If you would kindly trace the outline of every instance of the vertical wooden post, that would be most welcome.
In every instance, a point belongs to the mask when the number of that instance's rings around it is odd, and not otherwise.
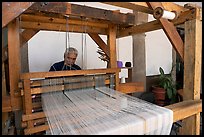
[[[183,99],[185,100],[194,99],[192,100],[199,99],[200,99],[201,82],[201,78],[202,52],[202,21],[196,18],[196,19],[188,21],[185,22],[185,43],[184,62],[184,92]],[[197,114],[183,120],[183,125],[181,129],[181,134],[188,135],[186,134],[195,135],[199,135],[200,133],[200,113]],[[199,16],[199,10],[200,9],[196,8],[196,16]]]
[[[109,25],[108,41],[108,45],[110,50],[110,67],[112,68],[116,68],[117,67],[116,62],[116,25]]]
[[[18,18],[8,24],[8,53],[9,71],[9,78],[10,92],[11,102],[12,110],[15,110],[16,108],[17,103],[14,101],[16,100],[15,93],[18,93],[18,85],[21,67],[20,56],[20,48],[19,31],[19,20]],[[20,96],[20,91],[18,95]]]
[[[2,51],[2,98],[5,96],[7,96],[6,79],[5,74],[5,69],[3,55],[4,54],[3,50]],[[2,111],[2,135],[4,135],[8,134],[7,124],[8,116],[8,112],[3,113]],[[3,40],[4,36],[3,38],[3,32],[2,34],[2,49],[3,49],[4,45]]]
[[[32,99],[31,92],[30,83],[30,79],[25,79],[24,81],[23,79],[24,93],[24,112],[26,115],[31,114],[32,114]],[[26,127],[30,128],[34,127],[33,122],[34,121],[28,121],[28,126]]]
[[[115,68],[117,67],[116,62],[117,62],[116,59],[116,53],[117,55],[116,50],[116,33],[117,29],[116,25],[110,24],[109,27],[108,37],[107,42],[109,47],[110,55],[110,63],[109,61],[110,65],[110,68]],[[114,89],[118,90],[119,80],[119,72],[117,72],[116,75],[116,86],[115,84],[116,88]]]

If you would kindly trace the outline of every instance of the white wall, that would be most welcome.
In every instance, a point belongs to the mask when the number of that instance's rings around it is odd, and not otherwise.
[[[146,42],[146,74],[147,76],[159,74],[159,67],[161,67],[164,69],[165,73],[169,73],[171,69],[172,61],[172,46],[166,35],[162,29],[158,30],[157,30],[145,33],[146,35],[145,44]],[[149,15],[148,21],[156,20],[153,18],[154,17]]]
[[[65,33],[61,32],[51,31],[41,31],[36,35],[28,42],[29,46],[28,50],[29,54],[29,66],[30,72],[48,71],[50,66],[55,62],[63,60],[63,54],[66,46],[65,41]],[[159,74],[158,68],[161,66],[164,69],[165,73],[169,73],[172,63],[172,47],[169,41],[163,31],[164,30],[157,30],[150,32],[146,33],[146,74],[147,76],[151,75],[155,75]],[[95,52],[97,51],[97,45],[93,41],[87,34],[86,39],[87,63],[83,65],[85,69],[89,69],[106,68],[106,62],[99,60],[99,54]],[[131,36],[127,37],[121,38],[116,41],[117,46],[118,60],[121,60],[125,64],[126,61],[132,62],[132,37]],[[79,50],[79,55],[77,59],[76,63],[82,67],[82,53],[81,55],[82,47],[82,34],[76,33],[70,33],[70,44]],[[132,13],[132,11],[128,9],[122,8],[117,7],[99,3],[100,2],[72,2],[72,3],[101,8],[111,10],[119,10],[124,13],[128,12]],[[105,43],[107,39],[106,36],[101,36]],[[183,5],[187,2],[176,2],[178,4]],[[149,16],[149,21],[153,20],[153,16]],[[199,1],[198,5],[202,7],[202,3]]]

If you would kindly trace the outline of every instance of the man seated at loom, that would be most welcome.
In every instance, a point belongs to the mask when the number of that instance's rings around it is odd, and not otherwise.
[[[50,71],[55,71],[70,70],[81,70],[81,68],[77,65],[75,63],[76,59],[78,55],[78,53],[77,49],[73,48],[74,47],[69,47],[69,48],[65,50],[64,56],[64,60],[59,62],[54,63],[50,68],[49,72]]]

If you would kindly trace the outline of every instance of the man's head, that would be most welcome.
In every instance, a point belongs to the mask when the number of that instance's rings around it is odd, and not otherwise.
[[[78,53],[77,49],[76,49],[72,47],[71,47],[67,49],[66,48],[64,55],[65,66],[66,65],[68,65],[69,66],[74,64],[76,60]]]

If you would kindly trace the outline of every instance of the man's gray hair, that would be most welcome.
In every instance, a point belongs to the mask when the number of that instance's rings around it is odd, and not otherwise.
[[[64,53],[64,57],[66,54],[73,53],[77,56],[78,54],[78,50],[72,47],[69,47],[68,49],[67,47]]]

